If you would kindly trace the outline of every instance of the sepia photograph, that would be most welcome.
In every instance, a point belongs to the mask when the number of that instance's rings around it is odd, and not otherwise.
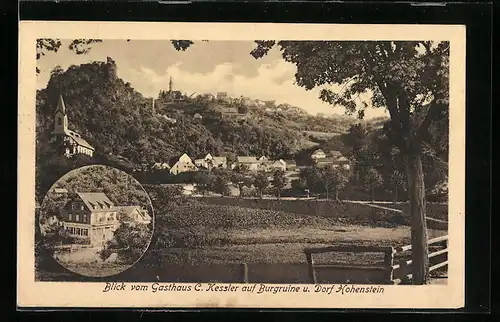
[[[153,212],[149,198],[139,183],[126,173],[106,166],[93,165],[73,170],[62,177],[52,186],[44,198],[39,211],[40,234],[36,244],[35,253],[39,262],[47,259],[48,254],[66,269],[79,275],[95,277],[116,275],[133,265],[145,253],[153,234]],[[44,278],[40,276],[36,276],[38,281]]]
[[[454,47],[449,38],[394,39],[312,39],[268,38],[277,40],[213,39],[201,34],[194,38],[141,39],[126,35],[122,38],[36,37],[36,63],[29,65],[34,76],[34,152],[35,231],[35,280],[39,282],[146,283],[144,290],[162,285],[172,291],[192,291],[190,283],[209,283],[252,286],[273,294],[272,285],[280,285],[280,293],[292,285],[314,285],[322,293],[342,284],[347,293],[384,293],[384,288],[422,285],[445,287],[449,284],[449,255],[455,251],[448,241],[451,233],[448,183],[450,178],[450,54]]]

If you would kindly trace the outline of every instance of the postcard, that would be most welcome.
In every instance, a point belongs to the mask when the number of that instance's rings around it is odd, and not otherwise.
[[[464,306],[465,268],[465,26],[455,25],[397,25],[323,24],[21,21],[19,36],[18,179],[18,259],[17,303],[19,308],[129,308],[152,309],[201,308],[459,308]]]

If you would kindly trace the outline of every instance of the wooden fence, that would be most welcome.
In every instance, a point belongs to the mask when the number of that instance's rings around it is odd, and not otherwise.
[[[318,284],[318,270],[348,270],[352,272],[359,270],[364,270],[366,275],[378,275],[372,278],[366,277],[373,280],[381,280],[385,283],[390,284],[401,284],[410,283],[412,278],[411,269],[412,260],[407,258],[409,257],[408,252],[411,252],[411,245],[407,245],[402,247],[353,246],[335,246],[315,248],[307,248],[303,250],[305,254],[308,267],[310,283]],[[365,266],[336,264],[316,264],[313,255],[323,253],[335,253],[333,252],[356,253],[380,253],[384,254],[384,259],[382,265],[369,265]],[[429,250],[434,252],[429,252],[429,260],[430,264],[429,273],[433,272],[448,265],[448,261],[447,257],[448,251],[448,235],[428,240]]]
[[[430,265],[429,270],[429,274],[448,265],[448,235],[439,237],[428,240],[429,252],[429,261]],[[392,263],[391,266],[393,273],[393,277],[392,282],[395,284],[400,284],[411,283],[412,278],[411,269],[412,260],[403,258],[396,264]],[[411,245],[407,245],[405,246],[394,249],[394,255],[400,254],[406,252],[411,252]]]
[[[355,246],[349,245],[347,246],[334,246],[315,248],[308,248],[304,249],[308,266],[310,281],[314,284],[320,282],[318,279],[318,270],[346,270],[351,272],[362,271],[366,278],[373,280],[388,281],[392,279],[392,270],[391,266],[394,252],[394,247],[361,246]],[[335,253],[333,252],[352,253],[379,253],[384,254],[384,261],[382,265],[356,265],[334,264],[316,264],[313,255],[323,253]],[[348,273],[348,277],[350,275],[354,277],[353,274]],[[350,278],[348,282],[353,282]],[[371,275],[375,277],[370,277]]]

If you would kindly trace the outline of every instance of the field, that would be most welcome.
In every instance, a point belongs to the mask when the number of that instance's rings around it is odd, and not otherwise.
[[[169,202],[155,205],[155,233],[150,247],[141,260],[124,275],[116,279],[176,281],[220,281],[233,282],[241,281],[241,263],[247,264],[250,278],[258,282],[308,282],[307,267],[303,251],[305,247],[323,246],[344,244],[353,245],[402,246],[410,243],[410,228],[404,215],[355,204],[337,204],[332,202],[276,200],[257,200],[230,198],[211,197],[207,198],[175,198]],[[380,265],[383,260],[383,254],[347,253],[324,254],[317,258],[318,263],[334,263],[356,265]],[[445,235],[447,230],[429,229],[429,238]],[[366,280],[366,273],[360,272],[355,280],[368,283],[377,281]],[[345,271],[337,271],[333,280],[345,279]]]

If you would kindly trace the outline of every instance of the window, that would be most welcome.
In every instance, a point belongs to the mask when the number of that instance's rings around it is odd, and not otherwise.
[[[72,214],[68,214],[68,218],[70,222],[72,219]]]
[[[75,233],[76,235],[80,235],[80,228],[76,228],[75,231],[76,229]]]
[[[87,216],[85,213],[83,216],[83,221],[86,222],[87,222]]]
[[[58,125],[62,125],[62,119],[60,116],[58,119]]]
[[[74,215],[76,216],[76,220],[75,218],[76,221],[81,221],[79,219],[79,215],[78,214]]]

